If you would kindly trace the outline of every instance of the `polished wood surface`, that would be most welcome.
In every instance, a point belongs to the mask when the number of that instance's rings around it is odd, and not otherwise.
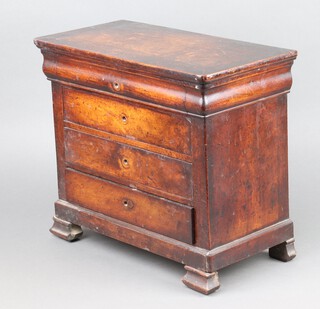
[[[175,199],[175,196],[180,196],[188,199],[192,199],[192,188],[191,184],[192,170],[192,164],[174,159],[137,148],[96,137],[73,130],[66,129],[65,134],[66,158],[67,165],[78,169],[86,171],[91,174],[104,177],[112,176],[116,177],[116,181],[121,183],[124,178],[125,183],[130,182],[129,186],[135,188],[142,186],[148,190],[146,187],[151,188],[160,195],[168,195],[171,199]]]
[[[161,113],[153,109],[147,108],[143,108],[131,101],[110,97],[93,95],[87,92],[72,90],[67,88],[63,90],[64,95],[65,119],[68,121],[77,123],[114,134],[123,136],[129,139],[136,140],[166,148],[182,153],[190,154],[191,124],[187,118],[166,113]]]
[[[291,220],[287,219],[245,236],[222,246],[209,250],[171,238],[111,217],[63,200],[58,200],[55,204],[55,212],[57,217],[67,221],[72,221],[75,225],[83,226],[107,236],[129,244],[175,261],[209,273],[215,272],[225,267],[242,260],[250,257],[268,248],[271,248],[284,243],[292,237],[293,233],[293,224]],[[291,247],[295,248],[293,242]]]
[[[123,96],[130,97],[174,109],[204,115],[244,103],[256,98],[289,90],[292,83],[290,69],[292,64],[297,55],[296,51],[236,41],[161,27],[124,21],[102,25],[35,39],[35,43],[41,50],[45,57],[43,69],[46,75],[51,79],[57,79],[71,85],[75,84]],[[158,52],[156,56],[145,57],[142,50],[150,48],[162,44],[162,48],[157,48]],[[145,39],[142,44],[133,48],[135,40],[125,40],[127,36],[131,37],[132,33]],[[188,52],[188,45],[193,44],[191,39],[200,40],[202,43]],[[118,40],[122,40],[121,53],[117,48],[112,52],[112,47]],[[124,36],[119,38],[113,28],[118,29],[122,28]],[[171,45],[164,45],[167,35],[172,36]],[[124,59],[118,58],[112,53],[123,54]],[[159,65],[148,65],[148,60],[153,61]],[[195,57],[193,62],[189,57],[192,53]],[[195,67],[195,71],[188,70],[189,66]],[[167,48],[171,49],[171,53],[166,53]],[[163,38],[153,40],[156,36]],[[135,32],[136,27],[141,32]],[[209,71],[203,73],[204,68]]]
[[[128,188],[117,184],[68,169],[66,171],[66,199],[73,203],[87,208],[96,212],[105,214],[109,216],[162,234],[188,243],[192,243],[192,208],[155,197],[132,188]]]
[[[220,113],[214,115],[207,120],[207,140],[209,156],[208,161],[208,186],[213,189],[209,191],[209,205],[213,205],[210,219],[212,240],[211,247],[215,247],[234,240],[264,227],[283,220],[288,217],[287,137],[287,117],[286,96],[282,95],[262,100],[258,102]]]
[[[73,240],[80,236],[80,227],[84,226],[102,234],[176,261],[186,265],[187,273],[183,280],[186,285],[207,295],[219,287],[218,270],[267,249],[271,257],[287,262],[295,257],[293,224],[289,217],[288,191],[287,126],[287,96],[292,84],[291,67],[296,56],[296,51],[264,46],[127,21],[111,23],[36,39],[35,42],[44,56],[43,71],[52,82],[57,152],[59,199],[55,205],[54,224],[51,231],[62,239]]]
[[[59,52],[76,55],[85,58],[96,59],[107,63],[112,62],[112,66],[124,66],[152,71],[182,80],[188,79],[205,81],[251,69],[257,66],[262,66],[269,62],[279,61],[295,57],[295,51],[244,42],[157,26],[129,21],[118,21],[114,22],[57,34],[36,39],[36,44],[41,48],[46,48]]]

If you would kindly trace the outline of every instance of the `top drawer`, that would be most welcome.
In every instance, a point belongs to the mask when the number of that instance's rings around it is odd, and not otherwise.
[[[64,91],[64,98],[65,120],[126,137],[127,138],[137,140],[186,154],[190,154],[191,128],[191,124],[188,119],[177,114],[169,114],[156,111],[136,105],[130,101],[105,95],[92,94],[89,92],[65,88]]]

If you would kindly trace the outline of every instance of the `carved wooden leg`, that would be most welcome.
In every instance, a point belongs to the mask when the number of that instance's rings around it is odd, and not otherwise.
[[[50,232],[59,237],[63,239],[68,241],[72,241],[78,239],[83,233],[81,227],[70,222],[61,219],[55,216],[53,218],[54,223],[51,229],[50,228]]]
[[[285,262],[292,260],[296,255],[296,253],[294,245],[294,238],[293,238],[284,242],[269,249],[269,256],[272,258]]]
[[[193,268],[189,266],[185,266],[185,269],[188,271],[182,279],[182,282],[187,286],[190,288],[207,295],[208,294],[212,293],[217,290],[220,286],[219,280],[217,272],[209,273],[204,272],[200,270]]]

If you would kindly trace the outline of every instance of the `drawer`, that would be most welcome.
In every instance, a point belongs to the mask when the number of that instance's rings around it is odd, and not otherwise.
[[[161,199],[134,189],[125,187],[114,183],[68,169],[66,169],[65,179],[66,181],[66,196],[68,201],[86,208],[132,224],[170,237],[190,244],[193,242],[192,227],[192,222],[193,210],[191,207]]]
[[[86,91],[75,90],[70,88],[64,88],[64,104],[65,120],[83,125],[114,134],[123,136],[127,138],[152,144],[181,153],[190,154],[191,136],[191,124],[188,119],[178,114],[172,114],[163,113],[136,105],[132,102],[128,100],[116,98],[105,95],[92,94]]]
[[[192,197],[192,164],[151,152],[90,135],[66,128],[65,129],[65,158],[68,165],[76,169],[87,171],[91,174],[108,178],[109,175],[117,177],[120,181],[124,180],[130,184],[139,187],[139,184],[154,189],[158,192],[162,192],[166,195],[179,196],[184,197],[190,200]]]

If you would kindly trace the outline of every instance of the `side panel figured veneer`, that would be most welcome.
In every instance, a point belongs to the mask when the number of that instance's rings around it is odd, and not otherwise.
[[[162,234],[185,242],[191,244],[193,240],[192,216],[193,208],[168,201],[162,198],[158,198],[131,188],[126,187],[88,175],[68,169],[66,171],[66,195],[68,201],[99,213],[105,214],[109,216]]]
[[[209,188],[213,188],[209,192],[209,206],[212,212],[210,219],[211,223],[212,248],[229,242],[272,224],[288,218],[287,140],[287,116],[286,95],[282,95],[263,100],[234,109],[215,114],[207,120],[208,164],[208,174]]]

